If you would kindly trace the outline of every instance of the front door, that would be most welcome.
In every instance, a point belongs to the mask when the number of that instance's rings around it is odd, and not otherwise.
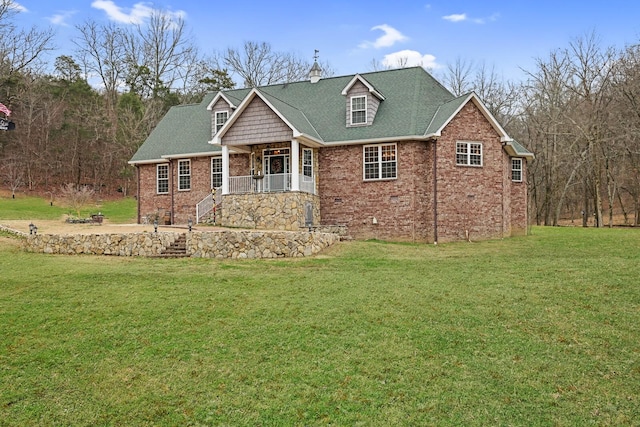
[[[290,163],[289,148],[285,149],[277,149],[265,150],[263,154],[264,164],[263,168],[265,172],[264,181],[264,191],[286,191],[290,189],[290,175],[289,171],[290,167]]]

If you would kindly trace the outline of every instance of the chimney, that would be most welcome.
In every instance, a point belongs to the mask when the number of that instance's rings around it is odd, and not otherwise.
[[[310,82],[313,83],[317,83],[321,78],[322,70],[318,64],[317,62],[318,54],[319,50],[315,50],[314,61],[314,63],[309,73]]]

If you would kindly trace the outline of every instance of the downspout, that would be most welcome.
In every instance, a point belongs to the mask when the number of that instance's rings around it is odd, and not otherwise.
[[[437,145],[437,140],[433,139],[433,144],[433,200],[434,238],[434,244],[437,245],[438,241],[438,222],[437,199]]]
[[[137,209],[137,223],[140,224],[141,222],[141,206],[140,208],[141,203],[140,196],[140,167],[137,165],[135,165],[136,172],[137,190],[136,188]]]
[[[170,195],[171,193],[170,214],[170,222],[172,226],[174,222],[174,197],[175,193],[174,180],[174,172],[173,163],[174,163],[172,159],[170,159],[169,162],[169,169],[171,172],[170,176],[171,178],[171,184],[170,186],[171,190]]]

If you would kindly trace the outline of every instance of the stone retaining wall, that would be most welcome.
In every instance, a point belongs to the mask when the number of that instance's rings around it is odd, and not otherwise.
[[[169,232],[147,233],[102,234],[67,234],[63,235],[49,234],[26,235],[25,249],[30,252],[38,252],[50,254],[64,254],[68,255],[81,254],[127,256],[149,256],[160,255],[164,249],[174,242],[181,233]]]
[[[195,257],[225,259],[299,257],[314,255],[341,239],[337,234],[316,232],[262,231],[239,231],[199,232],[186,233],[186,243],[187,255]],[[64,235],[42,234],[24,236],[25,251],[52,254],[80,254],[126,256],[154,256],[161,255],[165,248],[175,241],[181,233],[173,232],[163,232],[153,233],[143,232],[143,233],[109,234],[72,234]]]
[[[331,233],[309,232],[274,231],[265,232],[259,231],[225,231],[213,233],[195,233],[187,234],[187,251],[192,257],[215,258],[230,258],[235,259],[250,258],[304,257],[314,255],[331,245],[339,241],[340,237],[336,234]]]

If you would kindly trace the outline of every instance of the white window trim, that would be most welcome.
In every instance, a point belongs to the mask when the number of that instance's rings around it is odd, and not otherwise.
[[[156,194],[169,194],[169,165],[165,163],[164,164],[160,164],[156,165]],[[162,178],[163,181],[166,181],[167,185],[166,184],[167,191],[165,192],[161,192],[159,186],[160,188],[160,174],[159,172],[161,167],[167,168],[166,169],[166,178]]]
[[[513,182],[523,182],[523,163],[522,158],[512,158],[511,161],[511,178]],[[518,179],[514,179],[513,174],[514,171],[518,171],[520,176],[520,178]],[[519,162],[519,168],[515,169],[513,166],[514,162],[515,161]]]
[[[214,134],[217,134],[221,127],[225,124],[229,117],[229,111],[227,110],[220,110],[218,111],[214,111]],[[219,115],[223,115],[221,114],[226,114],[226,116],[222,122],[221,123],[218,119]]]
[[[178,191],[190,191],[191,189],[191,160],[189,159],[178,160]],[[187,188],[182,188],[181,186],[182,184],[181,179],[184,175],[189,177],[189,187]],[[188,163],[188,169],[189,173],[187,174],[182,174],[181,171],[180,165],[184,163]]]
[[[476,141],[457,141],[456,143],[455,156],[455,160],[456,166],[471,167],[483,167],[484,162],[483,147],[483,143]],[[480,150],[480,164],[471,164],[471,146],[475,145],[479,146]],[[466,156],[466,163],[458,163],[458,154],[463,154],[458,152],[458,144],[465,144],[467,149]]]
[[[213,167],[214,160],[219,160],[220,162],[220,172],[216,172],[217,175],[220,175],[221,178],[220,181],[222,184],[222,157],[212,157],[211,160],[210,164],[211,170],[211,187],[212,189],[216,188],[214,185],[214,165]]]
[[[308,148],[303,148],[302,165],[302,174],[305,180],[309,181],[313,179],[314,171],[314,169],[313,150]],[[308,165],[305,164],[305,153],[310,153],[310,164]],[[309,176],[305,175],[305,166],[307,166],[311,168],[311,175]]]
[[[367,125],[368,121],[368,99],[367,95],[355,95],[350,97],[350,126],[358,126]],[[360,111],[364,111],[364,121],[355,123],[353,121],[354,115],[354,111]],[[364,107],[362,110],[358,109],[359,110],[354,110],[353,106],[354,104],[354,99],[364,98]]]
[[[362,160],[363,170],[363,180],[368,182],[375,181],[380,181],[397,180],[398,174],[398,154],[397,143],[384,143],[382,144],[375,144],[367,145],[363,146],[363,156]],[[394,151],[395,155],[395,177],[382,177],[382,166],[383,162],[382,155],[382,149],[387,146],[393,146]],[[378,166],[378,178],[366,178],[366,149],[371,147],[377,147],[378,153],[377,168]]]

